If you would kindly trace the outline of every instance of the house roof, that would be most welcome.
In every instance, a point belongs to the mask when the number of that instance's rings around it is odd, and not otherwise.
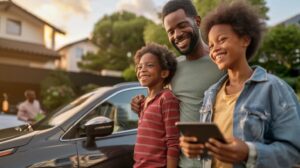
[[[60,51],[64,49],[77,44],[83,42],[87,42],[91,40],[87,37],[85,38],[84,38],[80,40],[75,41],[65,45],[58,49],[57,51]]]
[[[297,14],[286,19],[276,24],[276,25],[285,24],[296,24],[300,25],[300,13],[298,14]]]
[[[6,7],[3,7],[7,10],[12,7],[14,7],[30,16],[36,20],[45,24],[49,26],[55,30],[56,31],[62,34],[66,34],[66,32],[58,28],[46,21],[33,14],[25,9],[21,7],[13,2],[11,1],[13,0],[6,0],[2,1],[0,0],[0,5],[4,5]]]
[[[0,38],[0,50],[1,48],[3,49],[16,51],[23,52],[31,54],[39,55],[48,56],[51,58],[58,59],[59,57],[59,55],[56,51],[49,49],[42,45],[33,43],[18,41],[8,39]]]

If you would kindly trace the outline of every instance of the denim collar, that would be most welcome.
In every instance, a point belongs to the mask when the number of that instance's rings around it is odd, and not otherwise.
[[[254,69],[254,71],[252,75],[248,81],[246,82],[250,81],[257,82],[264,82],[268,80],[267,75],[267,73],[265,69],[259,66],[252,66],[252,69]]]
[[[264,82],[268,80],[267,75],[267,73],[265,69],[259,66],[251,66],[251,67],[254,71],[250,78],[246,81],[246,83],[259,82]],[[211,91],[219,90],[222,85],[228,78],[228,74],[227,73],[222,77],[221,78],[221,79],[211,87]]]

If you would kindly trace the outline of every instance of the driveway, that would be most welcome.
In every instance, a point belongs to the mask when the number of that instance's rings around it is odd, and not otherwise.
[[[12,115],[6,114],[2,112],[0,112],[0,129],[9,128],[9,127],[13,127],[25,124],[27,123],[19,120],[18,120],[16,115]]]

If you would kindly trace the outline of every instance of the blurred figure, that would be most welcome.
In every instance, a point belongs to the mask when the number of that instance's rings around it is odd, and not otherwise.
[[[8,95],[5,93],[3,93],[2,109],[2,112],[8,113],[9,112],[9,108]]]
[[[18,107],[18,111],[17,116],[19,120],[25,121],[31,123],[35,122],[38,114],[42,114],[43,113],[38,100],[36,100],[36,95],[34,91],[32,90],[26,90],[24,94],[26,99],[25,101],[21,103]]]

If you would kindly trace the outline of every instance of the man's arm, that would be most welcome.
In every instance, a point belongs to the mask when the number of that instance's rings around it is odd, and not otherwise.
[[[21,103],[18,107],[17,118],[22,121],[28,121],[28,117],[26,109],[24,108],[22,104]]]
[[[168,157],[167,158],[167,168],[177,168],[178,166],[178,158]]]

